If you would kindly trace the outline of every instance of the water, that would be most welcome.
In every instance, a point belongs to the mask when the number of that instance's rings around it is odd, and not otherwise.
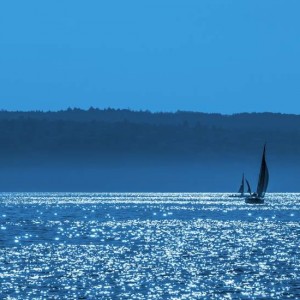
[[[243,199],[230,198],[228,194],[161,194],[155,193],[131,194],[1,193],[0,200],[0,299],[206,299],[300,299],[300,249],[299,245],[300,229],[300,194],[268,194],[265,205],[245,205]]]

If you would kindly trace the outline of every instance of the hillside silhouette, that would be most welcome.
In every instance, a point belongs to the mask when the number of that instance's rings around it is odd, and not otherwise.
[[[285,155],[297,157],[300,153],[300,116],[265,113],[226,115],[197,113],[191,112],[161,113],[139,112],[127,110],[115,110],[111,109],[101,110],[92,108],[87,111],[78,109],[69,109],[65,111],[53,112],[0,112],[0,151],[3,159],[11,156],[32,158],[45,155],[49,158],[64,157],[74,157],[83,161],[91,156],[98,159],[106,159],[124,155],[144,157],[150,156],[157,157],[179,157],[183,159],[190,159],[205,156],[221,155],[228,156],[248,156],[257,151],[266,141],[272,149],[272,155],[277,156]]]

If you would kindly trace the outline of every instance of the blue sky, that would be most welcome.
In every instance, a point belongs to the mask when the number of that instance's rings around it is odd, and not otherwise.
[[[300,113],[300,1],[296,0],[235,0],[191,0],[187,1],[167,0],[135,1],[113,0],[109,1],[93,0],[86,1],[68,0],[35,1],[12,0],[0,2],[0,109],[29,110],[33,109],[54,110],[70,107],[107,107],[141,109],[159,111],[190,110],[227,113],[261,111]]]

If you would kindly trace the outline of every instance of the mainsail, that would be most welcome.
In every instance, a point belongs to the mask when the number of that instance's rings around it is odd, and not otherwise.
[[[244,192],[244,175],[243,173],[242,181],[240,187],[238,191],[239,194],[240,192],[243,196]]]
[[[258,184],[257,189],[257,193],[258,197],[264,197],[266,191],[268,186],[269,178],[269,174],[267,165],[265,157],[266,147],[264,146],[263,154],[262,159],[260,171],[259,176]]]
[[[247,185],[248,189],[247,191],[251,196],[252,191],[251,193],[251,188],[249,183],[247,179],[246,180]]]

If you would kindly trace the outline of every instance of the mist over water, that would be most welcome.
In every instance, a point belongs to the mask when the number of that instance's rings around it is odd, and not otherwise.
[[[238,190],[243,172],[249,181],[253,190],[256,190],[261,156],[254,159],[231,159],[227,161],[220,157],[213,159],[189,161],[154,159],[122,159],[92,164],[73,162],[69,164],[64,163],[50,162],[39,164],[27,162],[26,164],[17,162],[12,166],[1,166],[0,171],[0,192],[16,191],[37,192],[78,192],[82,191],[91,192],[215,192],[233,192]],[[270,182],[268,192],[298,192],[300,171],[296,163],[280,161],[268,157],[268,165],[270,172]],[[257,151],[259,156],[261,151]]]
[[[239,298],[294,299],[300,297],[300,250],[299,246],[300,228],[300,194],[267,194],[265,205],[246,205],[243,199],[229,197],[229,194],[169,193],[1,193],[0,204],[0,277],[1,285],[0,298],[26,299],[51,297],[53,299],[68,299],[72,298],[93,299],[191,299],[207,298],[214,299]]]

